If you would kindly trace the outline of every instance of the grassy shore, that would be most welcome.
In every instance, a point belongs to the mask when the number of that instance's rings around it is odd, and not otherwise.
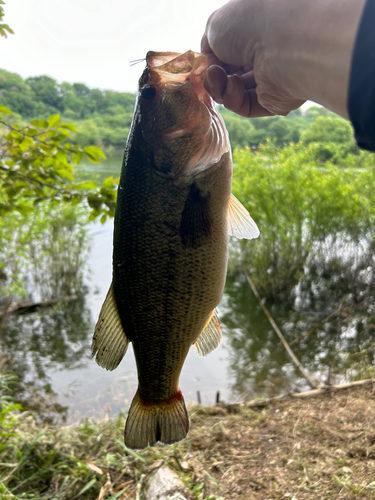
[[[375,388],[363,387],[303,400],[285,399],[273,402],[261,409],[250,409],[246,407],[217,406],[211,407],[194,406],[190,408],[191,429],[186,440],[173,446],[158,446],[136,453],[123,445],[124,415],[115,420],[97,421],[88,420],[80,425],[62,427],[37,425],[33,414],[10,412],[12,420],[7,437],[3,426],[0,471],[0,499],[27,499],[86,500],[143,499],[152,475],[164,464],[178,473],[190,492],[191,499],[213,500],[226,499],[278,500],[285,499],[375,499]]]

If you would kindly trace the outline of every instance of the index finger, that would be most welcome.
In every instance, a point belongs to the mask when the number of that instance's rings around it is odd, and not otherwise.
[[[208,39],[206,33],[204,33],[204,34],[201,41],[201,52],[205,54],[205,53],[209,53],[213,51],[212,50],[208,42]]]

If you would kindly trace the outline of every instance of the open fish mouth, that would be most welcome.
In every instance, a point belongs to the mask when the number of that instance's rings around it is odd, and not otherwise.
[[[159,83],[183,83],[190,80],[198,87],[202,87],[197,93],[199,97],[203,96],[206,92],[203,86],[203,82],[207,68],[211,65],[219,62],[218,58],[213,54],[201,54],[190,50],[182,54],[171,52],[164,53],[162,52],[155,52],[151,51],[147,53],[146,58],[147,68],[154,76],[156,72]]]

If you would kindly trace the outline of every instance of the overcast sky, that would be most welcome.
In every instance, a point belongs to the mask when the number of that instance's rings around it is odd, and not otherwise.
[[[15,33],[6,39],[0,37],[0,68],[17,73],[24,77],[46,74],[60,81],[82,82],[90,86],[121,91],[136,91],[138,79],[143,69],[143,62],[130,68],[129,61],[144,58],[147,50],[184,52],[191,49],[199,52],[201,39],[208,16],[226,1],[220,0],[6,0],[4,21],[10,25]]]

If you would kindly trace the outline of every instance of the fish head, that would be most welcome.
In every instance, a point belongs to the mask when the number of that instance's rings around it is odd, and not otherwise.
[[[142,146],[156,171],[162,175],[175,179],[183,176],[190,177],[218,162],[224,153],[230,151],[229,141],[224,123],[213,101],[207,92],[203,84],[207,68],[218,60],[215,56],[188,51],[183,54],[168,52],[148,52],[146,59],[146,67],[139,81],[136,117],[141,130],[142,138]]]

